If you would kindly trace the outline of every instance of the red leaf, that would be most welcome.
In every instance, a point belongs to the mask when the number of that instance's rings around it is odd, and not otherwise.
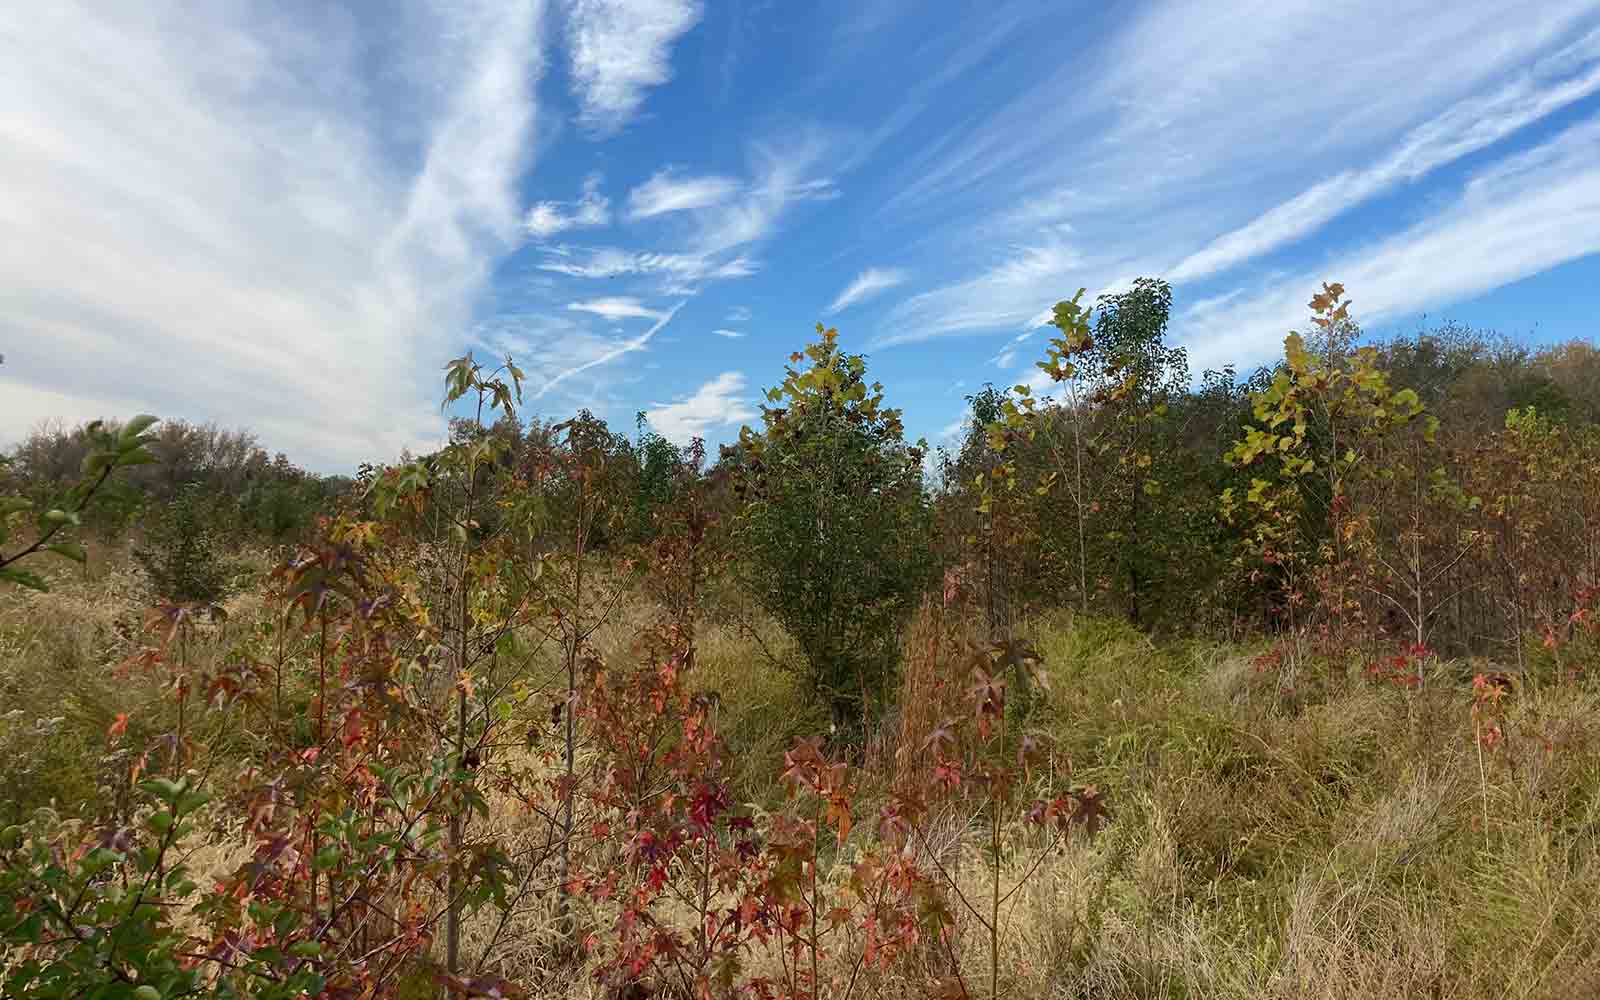
[[[360,741],[363,731],[363,722],[361,713],[359,709],[353,708],[346,713],[341,730],[341,740],[344,746],[348,748]]]

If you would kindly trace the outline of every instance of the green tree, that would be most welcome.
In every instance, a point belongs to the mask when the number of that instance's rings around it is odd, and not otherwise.
[[[1036,449],[1030,450],[1022,439],[1032,426],[1009,427],[1004,421],[1008,404],[1014,407],[1016,388],[987,385],[978,393],[967,397],[969,412],[958,451],[953,455],[940,451],[944,495],[938,530],[951,547],[945,558],[960,564],[977,590],[991,637],[1008,637],[1015,604],[1025,604],[1048,590],[1048,560],[1054,547],[1035,544],[1037,521],[1052,512],[1042,511],[1040,499],[1017,488],[1019,483],[1032,483],[1038,476]]]
[[[1310,302],[1315,330],[1310,342],[1294,331],[1285,340],[1285,358],[1268,387],[1253,396],[1253,422],[1224,458],[1232,466],[1258,468],[1243,496],[1230,487],[1222,495],[1222,512],[1229,521],[1247,523],[1251,571],[1267,566],[1282,588],[1291,613],[1313,587],[1337,622],[1357,605],[1359,584],[1345,573],[1362,523],[1351,497],[1352,486],[1379,461],[1386,440],[1425,411],[1415,390],[1394,388],[1373,347],[1353,348],[1358,332],[1341,284],[1327,284]],[[1436,419],[1424,420],[1424,440],[1431,443]]]
[[[82,432],[88,447],[80,465],[79,477],[58,503],[38,512],[32,541],[13,548],[9,546],[15,522],[38,508],[33,502],[22,496],[0,495],[0,582],[41,590],[48,589],[45,580],[21,565],[22,561],[43,551],[84,564],[87,557],[83,547],[70,536],[81,526],[84,511],[106,487],[118,469],[155,462],[149,448],[154,436],[148,432],[159,418],[142,414],[121,427],[107,428],[99,421],[92,422]],[[10,463],[0,457],[0,471]]]
[[[1180,472],[1177,451],[1171,447],[1169,418],[1172,402],[1186,393],[1190,374],[1185,350],[1165,343],[1172,299],[1171,289],[1163,280],[1141,278],[1126,292],[1102,296],[1087,359],[1096,386],[1090,403],[1103,411],[1102,429],[1095,444],[1103,471],[1101,536],[1113,546],[1108,558],[1113,591],[1121,594],[1124,611],[1135,625],[1146,625],[1168,569],[1181,556],[1174,545],[1183,541],[1172,529],[1173,510],[1162,500],[1171,493]]]
[[[398,525],[414,519],[430,537],[432,579],[412,593],[422,599],[406,610],[428,650],[447,671],[419,691],[433,717],[437,748],[445,752],[451,776],[446,838],[451,859],[444,882],[450,902],[444,915],[445,968],[452,976],[464,967],[461,928],[466,915],[504,891],[493,880],[506,860],[492,836],[469,831],[474,815],[488,814],[481,782],[504,773],[505,761],[494,752],[502,746],[517,700],[526,700],[528,652],[518,645],[517,632],[530,627],[545,606],[538,580],[544,564],[538,555],[524,560],[535,508],[527,503],[508,456],[518,439],[516,407],[521,401],[522,370],[509,357],[491,369],[468,354],[446,364],[444,407],[464,402],[471,416],[452,422],[450,443],[430,457],[389,471],[374,487],[375,514]],[[343,542],[373,534],[375,525],[346,526]],[[498,410],[503,419],[490,426],[485,420]]]
[[[630,541],[645,542],[654,538],[657,532],[656,514],[670,504],[680,483],[684,452],[649,426],[644,411],[636,414],[637,439],[632,449],[635,467],[632,502],[632,509],[629,515]]]
[[[216,513],[204,487],[198,483],[189,483],[150,519],[143,544],[134,550],[134,557],[146,574],[157,595],[166,600],[177,602],[214,602],[226,595],[231,568],[219,553],[216,537]]]
[[[764,431],[740,430],[741,476],[748,502],[738,527],[751,591],[799,644],[813,690],[827,701],[840,725],[867,718],[881,697],[896,665],[899,626],[912,608],[931,571],[930,519],[920,470],[926,444],[907,445],[899,411],[884,406],[881,384],[867,382],[865,358],[840,352],[837,331],[818,326],[818,340],[792,356],[783,383],[768,392],[763,410]]]
[[[1008,467],[1035,483],[1036,506],[1067,509],[1055,514],[1039,513],[1040,543],[1047,550],[1071,553],[1071,564],[1061,581],[1087,612],[1092,595],[1103,595],[1137,625],[1153,624],[1175,582],[1183,579],[1173,568],[1188,564],[1187,536],[1173,529],[1181,500],[1177,495],[1188,470],[1176,443],[1183,429],[1171,420],[1173,408],[1188,396],[1188,368],[1185,350],[1165,344],[1172,295],[1165,281],[1141,278],[1126,292],[1102,296],[1092,312],[1081,305],[1082,292],[1056,305],[1051,323],[1058,331],[1038,366],[1061,394],[1040,403],[1027,385],[1017,385],[989,429],[993,447],[1008,450]]]

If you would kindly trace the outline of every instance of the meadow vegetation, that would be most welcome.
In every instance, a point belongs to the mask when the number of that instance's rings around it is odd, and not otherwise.
[[[9,998],[356,997],[731,998],[1560,998],[1600,995],[1600,491],[1600,351],[1583,342],[1533,349],[1455,326],[1379,343],[1362,336],[1339,285],[1325,286],[1271,368],[1194,373],[1167,335],[1171,290],[1146,279],[1094,303],[1062,301],[1034,384],[983,389],[949,448],[909,441],[885,390],[830,329],[791,356],[755,427],[715,457],[663,440],[642,419],[630,438],[587,412],[554,424],[520,413],[521,369],[464,356],[445,367],[450,439],[438,452],[329,479],[266,457],[249,434],[150,419],[35,432],[0,467],[0,993]]]

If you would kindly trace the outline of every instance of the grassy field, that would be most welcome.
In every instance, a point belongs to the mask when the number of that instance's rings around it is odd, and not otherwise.
[[[1031,691],[1017,721],[1048,740],[1051,767],[1104,791],[1111,821],[1093,837],[1078,832],[1029,875],[1004,912],[1002,941],[1007,995],[1019,997],[1194,998],[1570,998],[1600,995],[1600,703],[1592,682],[1528,673],[1493,710],[1475,714],[1471,679],[1485,664],[1443,663],[1416,689],[1310,661],[1292,678],[1254,649],[1205,642],[1157,645],[1122,625],[1061,615],[1027,623],[1048,682]],[[6,592],[0,599],[0,805],[6,823],[41,806],[89,818],[128,761],[106,751],[105,732],[120,712],[155,734],[173,710],[154,677],[114,674],[112,666],[136,647],[144,605],[138,575],[113,550],[90,575],[57,571],[54,593]],[[718,724],[738,763],[737,792],[763,809],[782,798],[774,776],[793,737],[827,728],[827,716],[803,698],[777,638],[756,642],[730,624],[714,624],[703,637],[694,684],[719,696]],[[549,910],[530,906],[508,927],[482,920],[467,927],[468,946],[494,939],[499,968],[552,997],[598,996],[575,965],[552,950]],[[260,596],[250,588],[228,602],[229,619],[194,642],[195,662],[226,655],[230,641],[264,611]],[[979,831],[954,813],[941,826],[950,865],[979,879]],[[888,785],[906,715],[902,704],[868,743],[864,767]],[[192,847],[196,867],[228,865],[230,830],[197,832]],[[633,606],[596,639],[600,648],[626,643]],[[917,701],[918,661],[908,649],[905,701]],[[1007,880],[1021,880],[1031,860],[1007,859]],[[961,934],[960,947],[988,947],[976,934]],[[516,828],[517,816],[497,813],[491,821]],[[215,731],[206,741],[224,747],[229,734]]]

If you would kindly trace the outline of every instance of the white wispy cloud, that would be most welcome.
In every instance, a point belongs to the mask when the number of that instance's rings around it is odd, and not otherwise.
[[[612,319],[629,318],[655,318],[656,322],[647,330],[638,336],[618,343],[601,352],[596,356],[558,372],[538,387],[529,397],[530,401],[541,398],[551,390],[586,371],[611,362],[627,354],[644,349],[657,333],[667,326],[682,306],[681,301],[665,312],[655,312],[641,309],[637,304],[628,305],[632,300],[600,300],[589,303],[572,303],[568,308],[590,312]]]
[[[922,44],[913,71],[897,82],[894,110],[871,131],[852,142],[839,169],[846,171],[872,158],[887,143],[938,106],[945,90],[986,62],[1000,63],[1021,28],[1031,19],[1048,14],[1050,8],[1022,0],[1012,0],[971,8],[969,20],[963,20],[952,10],[942,11],[945,33]],[[846,44],[845,50],[857,49],[860,44],[883,40],[890,35],[868,32],[850,32],[854,40]],[[915,5],[906,4],[907,12],[915,10]],[[840,59],[845,53],[836,53],[834,59]]]
[[[962,333],[1013,332],[1049,322],[1049,305],[1085,285],[1091,300],[1135,274],[1164,274],[1181,281],[1214,275],[1316,232],[1339,213],[1474,154],[1494,149],[1525,128],[1600,91],[1600,45],[1593,6],[1576,0],[1557,0],[1517,14],[1490,0],[1467,0],[1441,20],[1434,5],[1415,0],[1385,4],[1381,16],[1364,0],[1332,9],[1301,0],[1261,8],[1170,2],[1148,4],[1086,57],[1019,85],[1016,97],[976,122],[960,121],[899,158],[893,195],[878,213],[890,225],[916,220],[931,244],[953,248],[1008,242],[1018,248],[1001,264],[981,258],[957,262],[945,283],[897,304],[885,318],[876,347]],[[1423,67],[1398,91],[1383,66]],[[1218,239],[1218,219],[1256,219]],[[1286,201],[1263,214],[1263,197],[1287,189]],[[1077,253],[1087,247],[1115,248],[1116,259]],[[1323,31],[1342,38],[1337,54],[1325,48]],[[1328,178],[1328,164],[1356,166]],[[1064,147],[1082,155],[1049,155]],[[1082,99],[1060,102],[1068,90]]]
[[[752,312],[748,307],[742,306],[737,306],[730,309],[725,317],[727,322],[736,323],[749,321],[752,317]]]
[[[599,248],[580,258],[567,248],[555,248],[536,266],[540,270],[581,278],[603,279],[637,275],[665,275],[678,282],[737,279],[757,273],[758,265],[747,257],[740,256],[720,262],[704,255],[629,251],[613,248]]]
[[[1462,157],[1488,147],[1564,107],[1600,91],[1600,29],[1532,65],[1511,82],[1487,94],[1468,97],[1409,133],[1397,148],[1372,167],[1343,171],[1264,213],[1245,226],[1228,233],[1181,261],[1168,275],[1175,282],[1194,280],[1218,273],[1312,233],[1342,213],[1367,200],[1414,181]]]
[[[1031,193],[1020,199],[1016,205],[1005,212],[998,221],[1001,225],[1016,228],[1026,228],[1048,226],[1063,234],[1071,233],[1071,225],[1065,220],[1075,213],[1080,213],[1094,207],[1094,201],[1082,191],[1068,186]]]
[[[706,267],[703,258],[672,254],[627,251],[614,248],[599,248],[580,258],[575,258],[570,250],[562,247],[559,252],[553,252],[536,266],[540,270],[581,278],[600,279],[648,273],[693,274],[698,275]]]
[[[1086,258],[1075,246],[1056,238],[1035,245],[1016,247],[1008,257],[972,278],[923,292],[894,306],[883,323],[884,331],[871,344],[878,347],[915,342],[958,333],[1036,327],[1042,315],[1048,321],[1050,305],[1061,298],[1065,288],[1081,277],[1086,267]]]
[[[837,313],[906,282],[909,278],[909,272],[902,269],[868,268],[862,272],[839,294],[826,311],[830,314]]]
[[[672,79],[671,54],[672,46],[700,20],[704,8],[695,0],[567,0],[567,33],[573,90],[581,105],[581,122],[592,132],[603,137],[621,129],[639,112],[648,90]]]
[[[1367,163],[1374,150],[1397,144],[1406,132],[1469,95],[1492,88],[1595,22],[1591,0],[1557,0],[1514,8],[1493,0],[1461,0],[1442,18],[1432,0],[1358,0],[1332,5],[1306,0],[1231,5],[1159,0],[1142,6],[1078,57],[1017,81],[1010,99],[986,107],[982,118],[949,120],[918,145],[898,150],[891,196],[878,213],[891,223],[938,227],[942,243],[958,243],[978,232],[990,239],[1025,240],[1035,235],[1037,224],[1013,219],[1009,232],[994,225],[1016,205],[1046,209],[1079,225],[1086,244],[1112,240],[1146,258],[1202,243],[1260,210],[1263,197],[1284,199],[1305,188],[1304,177],[1326,176],[1329,164]],[[1407,67],[1405,88],[1393,86],[1395,67]],[[955,29],[975,34],[981,27],[965,22]]]
[[[567,310],[589,313],[612,321],[633,318],[660,320],[670,315],[643,305],[637,298],[619,296],[599,298],[568,303]]]
[[[760,272],[762,265],[751,249],[775,234],[785,215],[798,203],[837,197],[832,180],[817,173],[830,145],[816,133],[803,130],[782,148],[754,142],[750,148],[751,169],[747,179],[737,180],[716,176],[684,177],[663,169],[629,195],[629,217],[682,216],[672,237],[682,249],[628,250],[613,247],[579,248],[563,245],[545,245],[536,270],[581,279],[657,278],[652,295],[696,296],[706,283],[746,278]],[[732,312],[729,323],[742,322],[749,312],[741,307]]]
[[[611,220],[609,199],[600,192],[601,178],[597,175],[592,175],[585,180],[582,196],[575,202],[541,201],[534,204],[528,212],[524,221],[525,228],[534,238],[543,239],[571,229],[607,226]]]
[[[444,429],[438,410],[438,363],[450,356],[495,260],[520,240],[522,212],[515,184],[529,163],[539,48],[540,4],[531,0],[480,3],[470,15],[450,6],[415,11],[388,47],[376,46],[360,23],[331,8],[218,5],[158,7],[61,2],[42,6],[0,6],[0,64],[8,68],[0,99],[0,213],[0,268],[6,283],[0,329],[7,356],[0,373],[0,416],[8,429],[48,416],[122,416],[141,409],[167,416],[250,425],[267,445],[328,471],[434,444]],[[420,154],[405,162],[381,154],[400,136]],[[394,100],[377,105],[363,98],[376,73]]]
[[[1412,311],[1442,307],[1600,250],[1600,161],[1593,153],[1600,145],[1600,120],[1574,126],[1546,143],[1480,171],[1466,184],[1459,198],[1419,224],[1373,245],[1339,255],[1313,273],[1275,279],[1270,289],[1232,292],[1185,309],[1174,324],[1188,346],[1196,368],[1229,362],[1252,363],[1272,357],[1288,330],[1305,324],[1306,301],[1324,279],[1345,283],[1357,318],[1369,325]]]
[[[746,383],[745,375],[738,372],[724,372],[702,385],[692,394],[672,403],[657,403],[645,412],[650,423],[662,436],[679,445],[687,444],[696,437],[704,438],[714,429],[743,423],[757,416],[758,412],[743,395]]]
[[[512,356],[525,371],[525,395],[543,398],[548,384],[557,376],[610,354],[638,335],[627,335],[616,328],[616,322],[579,311],[538,309],[500,312],[477,321],[471,332],[471,346],[491,357]],[[583,399],[593,399],[601,388],[620,382],[612,376],[602,382],[586,377],[569,377],[561,383],[562,392],[549,404],[556,410],[577,408]],[[599,375],[586,369],[585,374]]]
[[[650,294],[690,297],[698,294],[706,283],[747,278],[762,269],[751,248],[769,239],[794,205],[804,201],[829,199],[838,195],[830,178],[817,174],[829,144],[815,132],[803,130],[782,148],[754,142],[750,148],[751,169],[748,179],[733,184],[729,194],[709,197],[716,185],[702,185],[698,192],[670,191],[665,184],[646,184],[636,207],[651,213],[681,215],[674,238],[682,249],[633,251],[616,248],[581,249],[562,245],[543,247],[544,259],[534,266],[540,271],[582,279],[657,278]],[[601,299],[602,309],[643,308],[634,299]],[[656,179],[681,180],[670,173],[657,172]],[[581,308],[585,303],[573,303],[569,308]]]
[[[747,277],[758,272],[759,266],[756,262],[745,256],[737,256],[719,265],[709,273],[711,278],[730,279]]]
[[[729,339],[739,339],[747,335],[740,331],[724,328],[719,328],[712,331],[717,336]]]
[[[802,202],[831,200],[839,195],[832,178],[819,172],[833,144],[819,133],[807,133],[793,137],[783,146],[757,143],[751,145],[751,177],[736,196],[720,204],[693,211],[698,233],[693,242],[696,251],[707,254],[717,254],[763,241],[770,236],[790,209]]]
[[[669,169],[663,169],[654,174],[648,181],[632,190],[629,195],[629,218],[637,220],[675,212],[704,208],[725,202],[740,189],[740,182],[733,178],[718,175],[682,176]]]
[[[1270,152],[1282,158],[1258,163],[1253,172],[1266,173],[1293,164],[1313,164],[1335,153],[1384,141],[1460,98],[1524,66],[1594,15],[1593,5],[1582,0],[1551,0],[1515,9],[1495,0],[1460,0],[1445,18],[1432,0],[1365,0],[1332,6],[1312,0],[1292,0],[1256,5],[1201,5],[1171,0],[1146,6],[1102,53],[1095,81],[1084,101],[1122,108],[1108,139],[1149,141],[1165,130],[1172,140],[1144,146],[1143,152],[1159,151],[1164,168],[1187,173]],[[1397,66],[1410,67],[1405,88],[1392,85]],[[1330,36],[1340,38],[1338,47],[1325,44]],[[1192,72],[1203,63],[1209,72]]]

